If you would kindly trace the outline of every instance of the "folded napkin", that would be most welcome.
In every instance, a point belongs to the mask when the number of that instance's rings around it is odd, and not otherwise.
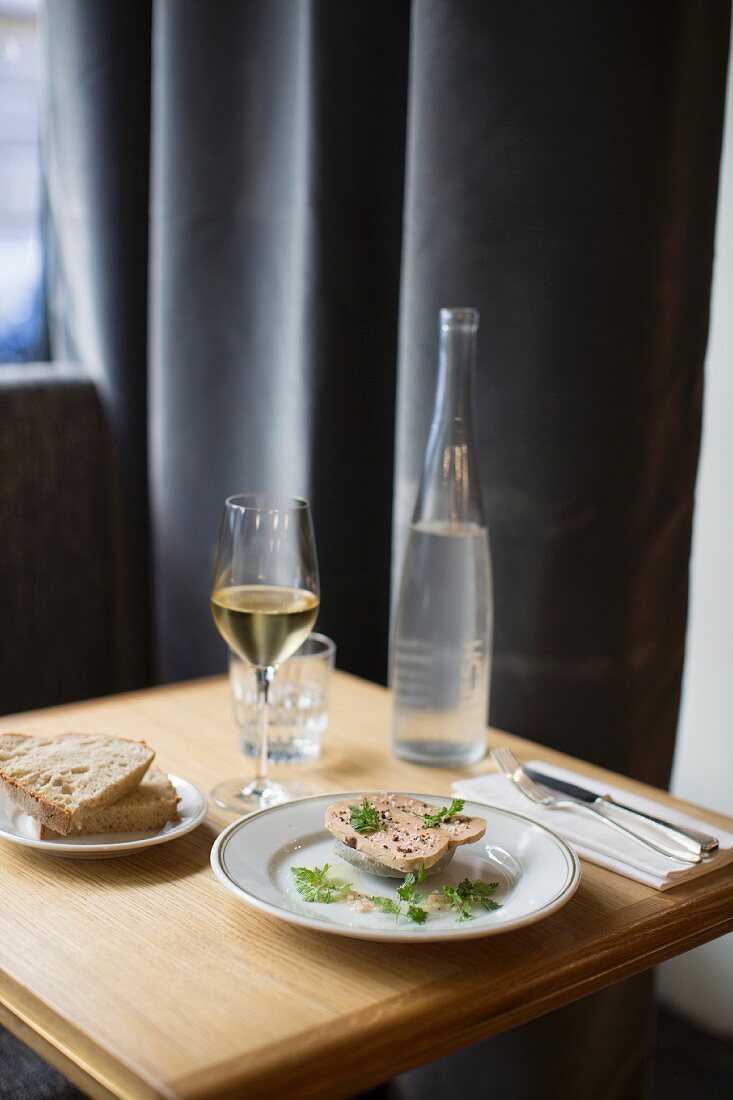
[[[500,773],[490,773],[479,777],[460,780],[453,784],[453,790],[461,797],[516,812],[546,826],[569,842],[582,858],[659,890],[665,890],[733,862],[733,834],[682,813],[666,805],[638,796],[621,788],[599,784],[582,775],[535,760],[527,764],[545,773],[611,796],[626,806],[663,818],[673,824],[695,828],[719,838],[719,849],[700,864],[689,864],[659,854],[626,837],[599,819],[595,820],[584,811],[564,808],[552,809],[532,802],[523,795]],[[630,818],[629,825],[634,828],[634,821]]]

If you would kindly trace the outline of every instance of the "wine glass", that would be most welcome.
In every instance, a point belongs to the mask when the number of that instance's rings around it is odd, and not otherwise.
[[[319,581],[314,532],[309,504],[303,500],[280,495],[255,493],[232,496],[226,500],[218,543],[211,595],[211,607],[216,628],[237,655],[254,666],[257,690],[257,761],[255,778],[248,782],[239,778],[219,783],[212,792],[212,799],[222,808],[243,814],[287,800],[291,796],[282,785],[268,778],[268,691],[277,667],[298,649],[313,627],[319,610]]]

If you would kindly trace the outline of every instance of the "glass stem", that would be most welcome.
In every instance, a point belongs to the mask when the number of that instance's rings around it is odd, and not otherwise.
[[[261,793],[268,787],[268,742],[269,708],[268,698],[270,685],[274,677],[275,669],[271,667],[255,667],[257,693],[256,708],[256,732],[257,766],[255,781],[256,786]]]

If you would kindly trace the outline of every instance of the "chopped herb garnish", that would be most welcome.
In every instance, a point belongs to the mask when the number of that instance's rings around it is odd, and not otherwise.
[[[415,885],[423,882],[425,878],[425,871],[424,864],[421,864],[417,874],[409,873],[405,876],[404,882],[397,890],[398,899],[407,904],[407,917],[417,923],[424,923],[427,917],[427,910],[422,907],[424,896],[416,891]]]
[[[415,888],[425,880],[425,868],[422,864],[417,873],[408,873],[397,890],[397,899],[385,896],[360,894],[350,883],[335,883],[328,880],[329,865],[325,864],[320,868],[293,867],[291,871],[297,890],[307,902],[331,903],[344,900],[367,900],[384,913],[395,916],[396,922],[402,916],[417,924],[423,924],[427,920],[432,899],[428,900],[428,909],[424,905],[425,897]],[[473,918],[472,905],[479,905],[489,912],[501,907],[491,897],[499,884],[495,882],[491,883],[465,878],[457,887],[443,886],[440,893],[458,913],[457,922],[463,922]]]
[[[391,898],[383,896],[373,896],[369,898],[375,905],[385,913],[392,914],[399,916],[401,909],[400,903]]]
[[[417,815],[422,817],[425,823],[426,827],[433,827],[448,820],[456,814],[460,813],[463,809],[465,802],[463,799],[453,799],[449,807],[443,807],[433,815]]]
[[[470,902],[460,896],[456,888],[445,885],[442,889],[442,894],[449,902],[452,907],[456,909],[459,915],[457,919],[462,922],[472,919],[472,915]]]
[[[442,889],[442,894],[458,912],[458,921],[462,922],[473,918],[471,908],[473,904],[479,904],[487,911],[493,911],[500,908],[499,904],[491,899],[490,895],[498,888],[498,882],[488,883],[478,880],[472,881],[466,878],[455,888],[446,885]]]
[[[367,833],[374,832],[383,827],[383,823],[378,811],[371,805],[365,796],[360,806],[357,802],[348,806],[351,811],[350,824],[353,829],[360,833]]]
[[[422,906],[423,897],[415,891],[415,884],[423,882],[425,878],[425,872],[424,865],[420,865],[417,875],[411,873],[407,874],[402,884],[397,890],[398,900],[383,896],[369,896],[372,903],[383,912],[395,915],[397,920],[402,915],[414,922],[421,924],[427,919],[428,913]],[[403,909],[403,901],[407,906],[406,910]]]
[[[405,877],[403,883],[397,890],[397,894],[400,899],[405,901],[409,901],[416,897],[421,897],[414,889],[416,882],[423,881],[412,873],[408,873]]]
[[[420,924],[422,924],[426,921],[428,914],[427,910],[421,907],[412,904],[408,906],[407,913],[408,918],[414,922]]]
[[[327,880],[328,863],[321,868],[292,867],[291,872],[294,879],[296,888],[307,902],[331,903],[337,900],[340,895],[350,888],[350,884],[342,884],[332,883]]]
[[[459,895],[464,899],[483,906],[487,911],[491,911],[501,908],[499,904],[491,899],[490,895],[493,894],[498,887],[498,882],[494,882],[488,883],[481,880],[472,881],[467,878],[461,882],[457,888]]]

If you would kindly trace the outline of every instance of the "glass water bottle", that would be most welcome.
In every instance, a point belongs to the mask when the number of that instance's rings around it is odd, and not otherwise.
[[[395,755],[417,763],[447,766],[467,764],[479,759],[485,754],[493,613],[490,558],[475,453],[471,407],[479,313],[472,308],[453,308],[440,310],[440,362],[434,414],[427,447],[423,474],[407,542],[393,639],[391,679],[393,690],[392,744]]]

